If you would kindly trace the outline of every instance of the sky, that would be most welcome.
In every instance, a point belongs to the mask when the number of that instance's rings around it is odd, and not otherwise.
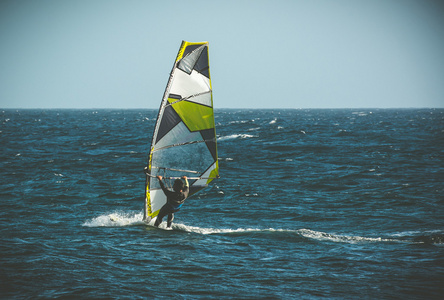
[[[91,108],[158,109],[167,81],[182,40],[194,42],[209,41],[210,67],[215,108],[444,108],[444,1],[420,0],[291,0],[250,0],[179,1],[101,0],[2,0],[0,4],[0,108]]]

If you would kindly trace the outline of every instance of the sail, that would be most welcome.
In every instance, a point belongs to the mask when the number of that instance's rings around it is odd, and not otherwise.
[[[219,175],[216,135],[214,118],[212,93],[209,64],[208,42],[194,43],[183,41],[177,56],[162,100],[157,119],[150,149],[146,183],[146,192],[144,220],[150,220],[156,216],[161,208],[166,202],[166,197],[161,189],[156,176],[160,175],[166,178],[167,182],[186,175],[190,184],[190,196],[204,188]]]

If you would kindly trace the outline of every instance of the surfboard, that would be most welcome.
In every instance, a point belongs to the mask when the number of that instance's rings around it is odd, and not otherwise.
[[[166,227],[165,222],[164,222],[157,227],[155,226],[154,225],[156,218],[156,217],[154,218],[148,222],[145,221],[145,224],[149,227],[155,228],[157,229],[170,231],[174,229],[171,227]]]

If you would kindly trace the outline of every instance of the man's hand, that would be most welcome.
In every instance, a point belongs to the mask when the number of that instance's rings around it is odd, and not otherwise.
[[[162,176],[158,175],[157,178],[160,182],[163,178]]]
[[[182,176],[182,179],[187,180],[187,176]]]

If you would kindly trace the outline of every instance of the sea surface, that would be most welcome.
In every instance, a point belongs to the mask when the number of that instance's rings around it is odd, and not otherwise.
[[[149,227],[142,222],[144,195],[145,167],[157,112],[152,110],[0,110],[0,158],[0,299],[90,299],[444,299],[444,109],[241,110],[215,109],[221,178],[204,191],[188,200],[175,218],[172,231]]]

